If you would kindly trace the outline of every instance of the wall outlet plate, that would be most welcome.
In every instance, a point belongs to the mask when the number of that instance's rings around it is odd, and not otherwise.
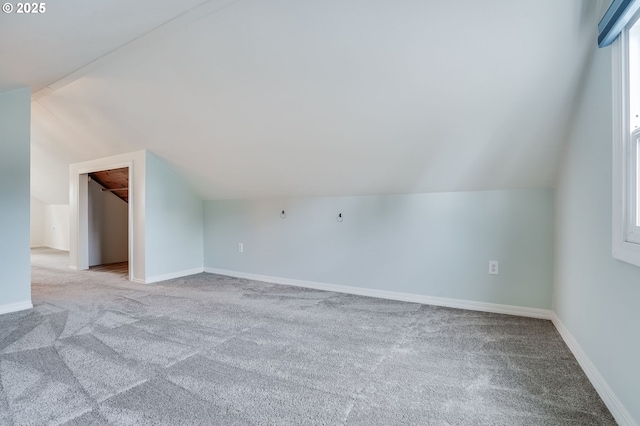
[[[243,243],[238,243],[237,247],[237,251],[240,253],[243,253],[244,252],[244,248]]]
[[[499,262],[497,261],[489,261],[489,271],[488,273],[492,275],[498,275],[499,273]]]

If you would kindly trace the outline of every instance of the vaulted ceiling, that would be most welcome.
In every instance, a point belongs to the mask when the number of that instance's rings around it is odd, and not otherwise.
[[[0,16],[0,89],[29,84],[34,91],[32,113],[32,193],[47,203],[67,203],[67,164],[146,148],[165,160],[206,199],[263,197],[349,195],[551,187],[555,181],[564,142],[582,79],[595,43],[596,16],[603,3],[589,0],[462,0],[456,1],[334,0],[312,1],[281,0],[141,1],[84,2],[67,0],[49,4],[47,12],[39,16]]]

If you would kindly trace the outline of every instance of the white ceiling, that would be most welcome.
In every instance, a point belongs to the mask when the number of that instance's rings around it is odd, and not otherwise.
[[[192,8],[198,2],[142,1],[83,2],[70,0],[59,2],[64,11],[56,14],[53,2],[44,16],[31,17],[1,16],[1,56],[12,59],[0,67],[0,88],[29,84],[35,93],[32,111],[32,192],[49,203],[67,203],[68,163],[147,148],[171,164],[205,199],[230,198],[375,194],[550,187],[554,184],[571,113],[595,38],[595,0],[462,0],[458,1],[332,0],[313,1],[281,0],[211,1]]]
[[[0,69],[0,92],[18,87],[29,86],[36,92],[106,54],[159,27],[197,7],[204,0],[117,0],[101,1],[56,0],[44,3],[47,9],[41,14],[17,14],[13,0],[14,10],[11,14],[0,13],[0,56],[3,60]]]

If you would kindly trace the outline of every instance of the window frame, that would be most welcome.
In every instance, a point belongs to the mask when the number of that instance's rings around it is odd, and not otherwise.
[[[613,129],[613,184],[612,247],[612,254],[614,258],[636,265],[640,267],[640,228],[637,224],[638,210],[638,160],[640,137],[640,129],[630,130],[630,90],[629,30],[638,20],[639,16],[637,12],[612,45],[612,71]]]

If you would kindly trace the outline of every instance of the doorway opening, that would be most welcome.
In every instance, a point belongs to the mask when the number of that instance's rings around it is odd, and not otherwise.
[[[124,168],[127,172],[122,171],[122,178],[126,178],[127,193],[128,229],[128,279],[133,282],[140,283],[145,283],[145,237],[144,233],[145,203],[145,169],[146,151],[134,152],[77,163],[70,164],[70,231],[69,268],[77,270],[89,270],[89,222],[88,191],[90,174],[95,174],[102,171],[111,171]],[[118,192],[116,191],[100,191],[104,192]]]
[[[122,167],[87,173],[87,218],[88,266],[90,270],[116,274],[129,278],[129,167]]]

